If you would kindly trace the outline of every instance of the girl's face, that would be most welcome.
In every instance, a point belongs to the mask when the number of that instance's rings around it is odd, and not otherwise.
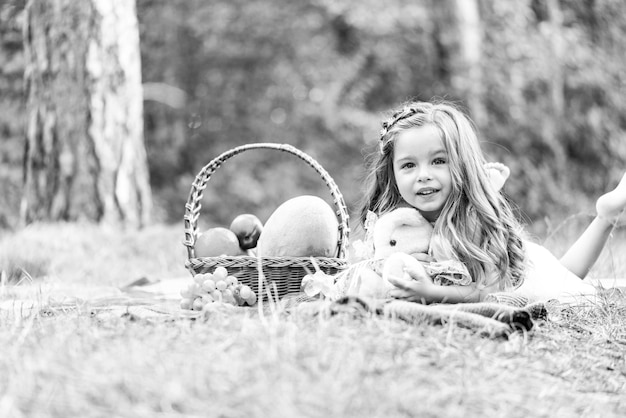
[[[432,123],[400,132],[395,139],[393,161],[393,169],[396,182],[402,198],[410,205],[416,208],[428,221],[433,222],[438,218],[452,190],[452,179],[448,159],[439,130]]]

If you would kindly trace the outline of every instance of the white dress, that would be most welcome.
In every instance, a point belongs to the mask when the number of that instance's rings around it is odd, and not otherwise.
[[[545,300],[554,299],[568,303],[594,300],[597,293],[597,288],[588,282],[582,280],[563,266],[560,262],[548,249],[534,243],[525,240],[525,245],[528,264],[524,281],[518,288],[512,292],[533,300]]]

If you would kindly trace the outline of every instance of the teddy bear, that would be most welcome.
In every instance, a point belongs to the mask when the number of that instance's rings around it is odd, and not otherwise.
[[[465,285],[471,282],[468,270],[462,263],[451,258],[440,240],[432,240],[433,226],[415,208],[407,207],[399,207],[378,217],[372,213],[369,221],[366,241],[371,243],[370,253],[371,257],[359,264],[350,281],[346,293],[364,297],[377,298],[385,298],[394,286],[389,282],[388,277],[397,277],[410,278],[404,268],[409,268],[431,277],[435,283],[441,285],[456,284]],[[422,262],[417,259],[418,254],[428,254],[436,261]]]

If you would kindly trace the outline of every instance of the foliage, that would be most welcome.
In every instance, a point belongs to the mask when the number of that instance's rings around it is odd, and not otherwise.
[[[491,13],[485,13],[486,26],[492,30],[486,32],[490,84],[486,101],[495,124],[483,128],[488,139],[507,148],[494,148],[494,155],[509,164],[520,182],[512,192],[516,200],[532,218],[562,210],[572,213],[572,208],[588,208],[599,192],[612,187],[623,171],[626,160],[626,139],[624,135],[622,114],[626,103],[620,95],[622,72],[615,64],[615,53],[625,45],[614,36],[624,31],[622,13],[616,9],[624,7],[622,3],[611,1],[587,2],[561,2],[559,12],[546,10],[546,1],[503,3],[493,3]],[[603,20],[604,30],[592,22]],[[553,17],[551,22],[550,13],[562,13],[561,17]],[[561,78],[561,85],[556,85],[555,78]]]
[[[457,2],[346,0],[252,0],[138,0],[144,83],[179,88],[184,98],[172,107],[163,100],[145,101],[145,135],[153,189],[158,209],[157,220],[180,222],[191,183],[198,170],[223,151],[248,142],[285,142],[297,146],[317,159],[335,179],[353,211],[359,198],[364,156],[376,141],[379,120],[387,109],[410,97],[425,99],[444,97],[473,109],[469,104],[477,99],[458,89],[458,79],[467,79],[470,68],[459,68],[455,61],[459,34],[445,26],[440,8],[451,8]],[[483,75],[478,98],[487,116],[474,115],[490,158],[510,165],[514,174],[505,188],[530,222],[589,211],[600,190],[610,189],[626,167],[625,106],[623,91],[626,5],[617,0],[496,2],[491,0],[476,0],[482,27],[478,28],[482,41],[480,70]],[[323,183],[298,162],[273,153],[232,158],[219,169],[209,183],[203,204],[203,223],[227,224],[236,212],[255,212],[264,220],[279,203],[292,195],[308,193],[329,196]],[[0,121],[2,141],[2,192],[8,197],[0,209],[0,221],[10,225],[19,203],[22,142],[19,31],[19,11],[25,1],[12,0],[0,6],[2,37],[0,52],[0,95]]]

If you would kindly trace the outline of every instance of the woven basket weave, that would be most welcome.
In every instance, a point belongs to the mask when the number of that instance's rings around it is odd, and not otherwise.
[[[248,285],[259,296],[259,284],[261,284],[263,296],[267,299],[267,289],[271,291],[272,295],[280,297],[290,294],[300,292],[301,281],[306,274],[315,272],[316,266],[326,274],[334,275],[348,267],[345,254],[349,233],[348,221],[349,217],[343,197],[334,181],[322,166],[310,156],[290,145],[270,143],[255,143],[237,147],[223,153],[204,166],[194,180],[185,208],[184,222],[185,236],[184,244],[187,248],[188,257],[185,266],[193,275],[210,272],[221,266],[225,267],[230,274],[238,278],[239,282]],[[197,225],[203,193],[210,178],[223,162],[242,152],[259,149],[276,150],[294,155],[304,161],[318,173],[326,184],[333,199],[338,221],[338,243],[336,257],[269,257],[239,256],[195,257],[194,246],[199,233]],[[259,269],[262,269],[262,282],[259,281]]]

